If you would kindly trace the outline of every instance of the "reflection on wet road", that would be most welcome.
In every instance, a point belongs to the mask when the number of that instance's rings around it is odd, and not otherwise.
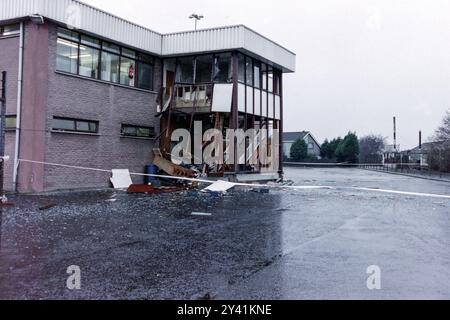
[[[300,190],[272,191],[268,194],[238,189],[223,197],[199,193],[194,191],[154,196],[132,195],[112,191],[44,196],[23,196],[13,199],[18,206],[3,210],[2,240],[0,255],[0,298],[139,299],[196,299],[207,295],[217,298],[256,299],[389,298],[450,298],[450,200],[341,190]],[[450,195],[450,184],[352,169],[296,169],[286,169],[286,178],[294,180],[299,185],[355,186]],[[366,288],[366,268],[375,264],[381,268],[382,290],[372,292]],[[67,268],[73,264],[81,267],[81,291],[70,291],[66,288]]]

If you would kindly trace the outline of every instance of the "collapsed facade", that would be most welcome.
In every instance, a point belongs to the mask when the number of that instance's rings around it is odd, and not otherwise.
[[[6,165],[5,189],[23,192],[39,192],[58,189],[109,186],[109,173],[100,171],[88,171],[73,167],[99,168],[103,169],[126,168],[133,172],[143,172],[145,165],[152,163],[153,151],[158,148],[165,159],[172,160],[172,134],[177,128],[193,132],[196,123],[201,123],[202,134],[212,128],[222,131],[229,129],[265,129],[268,143],[277,154],[276,163],[255,165],[249,160],[260,151],[258,143],[245,142],[245,155],[230,164],[205,164],[202,171],[209,176],[230,177],[244,181],[277,179],[282,172],[282,134],[274,135],[275,131],[283,132],[283,73],[295,71],[295,54],[248,28],[242,25],[162,35],[77,1],[69,0],[18,0],[0,2],[0,71],[7,70],[7,125],[6,154],[12,158]],[[223,147],[223,158],[229,157],[230,151]],[[54,166],[50,164],[63,164],[69,167]]]

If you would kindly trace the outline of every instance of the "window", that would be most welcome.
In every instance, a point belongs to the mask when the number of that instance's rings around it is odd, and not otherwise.
[[[137,59],[148,64],[149,64],[153,65],[154,63],[154,57],[141,53],[137,53]]]
[[[149,64],[142,62],[138,62],[137,67],[138,73],[137,84],[138,88],[149,90],[153,90],[153,66]]]
[[[121,135],[127,137],[132,137],[149,138],[153,138],[156,136],[154,127],[142,127],[130,125],[122,125]]]
[[[178,60],[177,81],[177,82],[182,83],[193,83],[194,62],[194,58],[181,58],[179,59]]]
[[[121,59],[120,70],[120,84],[126,85],[129,86],[134,86],[135,70],[135,61],[129,58],[122,57]]]
[[[101,47],[101,45],[100,40],[92,38],[87,36],[83,35],[81,37],[81,44],[83,44],[92,47],[100,49]]]
[[[268,66],[268,71],[267,75],[268,79],[268,86],[267,90],[270,92],[273,92],[274,82],[274,77],[273,68],[270,66]]]
[[[57,40],[57,70],[77,74],[78,54],[78,44],[61,38]]]
[[[0,37],[6,37],[10,36],[17,35],[20,33],[20,25],[16,24],[14,25],[0,26]]]
[[[133,59],[136,58],[136,53],[132,50],[124,48],[122,48],[122,55]]]
[[[111,53],[106,52],[102,52],[101,59],[101,80],[107,81],[115,83],[119,83],[120,58],[119,56]]]
[[[253,63],[252,59],[247,57],[246,60],[246,84],[250,86],[253,86],[254,83],[253,78]]]
[[[62,28],[58,28],[57,53],[57,70],[86,77],[139,88],[147,90],[153,90],[154,64],[154,57],[129,49],[85,35]]]
[[[80,52],[79,59],[79,75],[96,79],[98,78],[99,56],[99,50],[81,45],[79,52]]]
[[[214,63],[214,82],[228,83],[231,82],[232,78],[232,71],[231,54],[227,53],[228,54],[220,54],[215,56]]]
[[[78,33],[73,31],[61,28],[58,28],[58,37],[63,38],[67,40],[78,42],[80,37]]]
[[[281,79],[282,75],[281,71],[276,70],[274,73],[274,85],[273,92],[278,95],[281,94]]]
[[[92,133],[98,133],[98,122],[96,121],[79,120],[73,119],[54,117],[53,120],[52,129],[56,131],[67,132],[71,132]]]
[[[196,58],[196,75],[195,82],[198,83],[207,83],[211,82],[212,74],[213,55],[207,55],[205,56],[200,56]]]
[[[7,115],[5,118],[5,129],[7,130],[11,130],[16,129],[17,123],[17,117],[14,115]]]
[[[254,65],[254,86],[259,89],[261,88],[261,65],[259,62],[255,62]]]
[[[120,55],[120,47],[116,45],[107,42],[103,42],[102,44],[102,48],[104,51],[108,51]]]
[[[245,60],[245,56],[241,54],[238,54],[238,80],[243,83],[247,82],[246,81],[245,76],[245,67],[246,69]]]
[[[267,65],[263,63],[261,67],[261,71],[262,79],[261,78],[262,84],[262,88],[263,90],[267,90],[267,79],[268,81],[267,72]]]

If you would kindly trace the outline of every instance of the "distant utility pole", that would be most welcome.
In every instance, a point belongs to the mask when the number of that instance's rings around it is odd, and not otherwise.
[[[423,163],[422,145],[422,131],[419,131],[419,146],[420,162],[420,167],[422,167]]]
[[[394,150],[397,151],[398,151],[397,148],[397,129],[396,118],[394,115],[393,120],[393,130],[394,146]]]
[[[195,19],[195,30],[197,30],[197,25],[198,21],[199,21],[205,17],[201,14],[200,15],[195,13],[193,13],[190,17],[189,15],[189,19]]]
[[[1,109],[0,134],[0,191],[1,203],[5,202],[4,193],[4,173],[5,151],[5,141],[6,109],[6,80],[7,74],[5,70],[1,74],[1,93],[0,97]]]

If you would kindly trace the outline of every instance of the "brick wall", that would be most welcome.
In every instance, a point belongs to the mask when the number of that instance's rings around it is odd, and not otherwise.
[[[11,38],[0,38],[0,71],[7,71],[7,115],[16,115],[18,76],[19,50],[19,37],[15,37]],[[6,131],[5,155],[10,155],[10,160],[5,165],[5,177],[4,186],[5,190],[9,191],[13,190],[13,173],[15,141],[15,131]]]
[[[155,118],[157,94],[81,78],[56,72],[56,48],[57,40],[56,27],[50,24],[49,31],[48,84],[45,143],[45,161],[55,163],[106,169],[128,169],[135,172],[143,172],[145,165],[151,163],[152,151],[155,144],[153,140],[144,140],[120,137],[121,123],[133,125],[152,126],[159,132],[159,119]],[[55,167],[45,166],[45,189],[49,190],[91,187],[105,187],[110,186],[109,180],[110,174]],[[99,135],[83,135],[51,132],[53,116],[66,117],[99,121]],[[154,80],[156,91],[161,85],[161,62],[157,58],[155,67]],[[134,182],[138,183],[142,182],[143,178],[133,178]]]

